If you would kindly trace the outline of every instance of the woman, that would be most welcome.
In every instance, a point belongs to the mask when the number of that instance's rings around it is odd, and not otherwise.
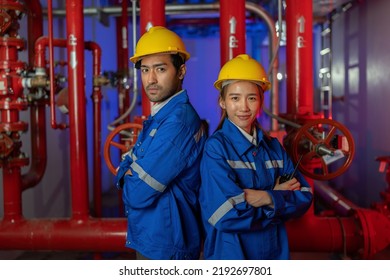
[[[270,88],[270,83],[262,66],[248,55],[242,54],[227,62],[222,68],[214,85],[220,91],[219,104],[222,110],[222,118],[216,131],[206,142],[201,165],[202,182],[200,190],[200,201],[205,232],[204,259],[289,259],[288,239],[284,223],[288,219],[298,217],[304,214],[310,206],[312,199],[312,195],[310,187],[302,175],[298,171],[293,179],[283,183],[279,183],[280,177],[284,174],[292,174],[295,166],[277,139],[266,135],[260,127],[256,119],[261,109],[264,98],[264,92]]]

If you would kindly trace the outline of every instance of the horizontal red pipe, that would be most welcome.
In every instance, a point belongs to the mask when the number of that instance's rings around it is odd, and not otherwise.
[[[46,250],[110,252],[119,251],[126,251],[125,242],[127,225],[125,219],[114,218],[98,219],[90,218],[83,220],[5,220],[0,223],[0,250]],[[368,259],[388,246],[389,242],[386,238],[389,234],[389,220],[379,212],[365,209],[357,209],[355,215],[348,217],[321,217],[306,215],[300,219],[290,221],[286,223],[291,251],[300,252],[316,252],[345,253],[349,255],[359,255],[363,258]]]
[[[34,67],[42,68],[46,68],[46,62],[45,57],[46,57],[45,53],[47,48],[49,44],[49,38],[45,36],[41,36],[43,37],[38,38],[35,43],[35,52]],[[53,46],[61,47],[65,48],[67,45],[66,39],[59,39],[53,38]]]
[[[125,245],[126,237],[126,220],[117,218],[107,219],[95,219],[92,218],[84,220],[21,220],[17,222],[3,221],[0,224],[0,250],[48,250],[71,251],[82,251],[103,252],[126,251]]]
[[[343,253],[345,249],[351,254],[359,251],[364,245],[363,236],[355,233],[359,231],[357,220],[352,217],[341,218],[331,217],[318,217],[314,216],[306,219],[293,220],[287,223],[286,223],[290,247],[290,251],[303,252],[316,252]],[[344,247],[346,244],[347,248]]]
[[[390,243],[390,221],[387,216],[377,211],[362,208],[354,209],[352,215],[348,217],[325,217],[315,216],[310,211],[305,216],[297,220],[286,222],[291,251],[312,252],[345,253],[349,255],[353,255],[363,259],[369,259],[375,254],[386,248]]]

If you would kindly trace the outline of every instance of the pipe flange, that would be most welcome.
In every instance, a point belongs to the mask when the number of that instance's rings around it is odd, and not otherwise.
[[[356,209],[356,216],[360,222],[361,232],[364,242],[364,248],[361,249],[361,254],[363,259],[367,259],[372,258],[372,256],[381,251],[389,246],[390,242],[390,222],[389,218],[380,212],[368,209],[360,209]]]
[[[8,33],[11,35],[16,35],[10,33],[16,33],[15,30],[12,30],[13,26],[13,22],[19,20],[24,12],[26,12],[24,5],[18,2],[12,1],[3,1],[0,5],[0,34]],[[16,26],[19,27],[19,25]]]
[[[19,158],[9,158],[4,160],[0,160],[0,167],[12,168],[17,167],[19,168],[20,167],[28,166],[29,164],[29,158],[25,157],[21,157]]]
[[[24,122],[20,121],[19,122],[9,123],[0,123],[0,133],[7,132],[23,132],[27,131],[28,127],[28,124]]]
[[[0,99],[0,110],[17,110],[22,111],[27,109],[28,108],[28,104],[27,99],[18,98],[17,100],[10,101],[9,98],[5,98],[4,100]],[[0,95],[1,97],[1,92]]]

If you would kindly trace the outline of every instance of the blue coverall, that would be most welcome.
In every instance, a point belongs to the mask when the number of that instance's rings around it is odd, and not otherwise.
[[[116,184],[118,188],[123,188],[123,199],[125,206],[125,211],[128,221],[128,228],[126,246],[139,252],[144,256],[151,259],[199,259],[201,241],[200,230],[200,214],[198,198],[198,192],[200,184],[199,166],[204,144],[207,136],[201,124],[201,120],[189,101],[187,93],[184,89],[180,94],[175,96],[153,116],[144,121],[142,130],[133,149],[127,154],[121,163],[116,178]],[[124,175],[130,168],[132,175]]]
[[[277,139],[264,134],[261,129],[257,128],[257,145],[252,144],[229,119],[225,119],[222,128],[209,137],[206,142],[201,164],[202,183],[200,190],[200,202],[205,233],[204,254],[204,259],[289,259],[288,241],[284,222],[289,219],[303,215],[311,205],[312,195],[310,187],[302,175],[298,171],[295,176],[301,184],[301,189],[294,191],[273,190],[278,177],[284,174],[291,174],[294,169],[293,164],[286,152]],[[245,202],[244,187],[259,190],[265,190],[271,195],[274,205],[273,209],[268,206],[256,208]]]

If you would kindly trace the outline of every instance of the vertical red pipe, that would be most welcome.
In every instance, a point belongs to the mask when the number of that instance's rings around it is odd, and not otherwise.
[[[28,52],[29,66],[32,67],[34,63],[34,48],[35,42],[38,38],[42,36],[43,32],[43,21],[42,8],[39,0],[33,0],[29,1],[25,1],[26,8],[29,12],[27,13],[28,17]]]
[[[140,36],[146,32],[150,26],[166,26],[165,15],[165,0],[140,0]],[[144,91],[142,88],[142,114],[146,116],[150,115],[151,111],[151,104]]]
[[[84,84],[84,33],[83,10],[83,1],[73,0],[68,0],[66,4],[67,40],[68,74],[69,100],[69,117],[70,139],[70,166],[72,201],[72,218],[84,218],[88,217],[88,183],[87,156],[86,133],[86,104]]]
[[[220,0],[220,27],[221,61],[221,65],[225,64],[227,61],[240,54],[246,53],[246,46],[245,42],[246,32],[245,0]]]
[[[9,167],[3,169],[3,180],[4,186],[3,184],[4,206],[4,221],[14,221],[22,218],[22,209],[21,186],[21,180],[20,171],[21,171],[20,167]]]
[[[54,61],[53,38],[53,20],[52,11],[53,9],[52,4],[52,0],[48,0],[48,26],[49,48],[49,59],[50,63],[49,67],[50,89],[50,104],[51,120],[51,124],[52,128],[57,129],[62,129],[66,128],[66,124],[58,124],[56,120],[55,94],[54,75]]]
[[[24,67],[24,63],[18,60],[18,52],[24,50],[24,45],[23,41],[18,34],[19,27],[18,20],[18,14],[25,10],[23,5],[16,1],[1,1],[0,5],[1,15],[0,46],[0,75],[1,79],[0,108],[0,151],[1,155],[0,162],[0,167],[3,173],[3,180],[2,184],[4,205],[4,220],[13,222],[22,218],[21,187],[21,167],[28,165],[28,159],[23,156],[20,149],[21,147],[20,134],[27,130],[27,124],[21,121],[19,117],[20,111],[27,109],[27,102],[23,95],[23,89],[20,85],[20,74]]]
[[[117,68],[120,78],[128,78],[129,68],[129,63],[128,36],[128,14],[127,16],[128,1],[122,1],[122,12],[121,17],[116,18],[117,46]],[[129,94],[129,89],[122,83],[118,83],[119,101],[119,112],[120,116],[125,113],[130,105]]]
[[[122,13],[120,18],[116,18],[117,46],[117,68],[119,75],[121,79],[125,78],[129,78],[129,59],[128,36],[128,11],[127,13],[128,5],[127,1],[122,1]],[[120,83],[118,85],[119,101],[118,99],[119,107],[119,115],[121,116],[127,111],[130,106],[129,89],[126,84]],[[118,194],[118,200],[120,215],[123,215],[123,203],[121,191]],[[130,114],[125,120],[126,122],[130,122]],[[142,100],[142,105],[144,102]]]
[[[101,49],[99,45],[93,42],[85,42],[85,49],[91,50],[93,57],[93,74],[94,80],[92,97],[94,106],[93,107],[94,124],[93,143],[93,159],[94,168],[93,173],[95,181],[94,182],[94,203],[95,215],[100,218],[101,215],[101,187],[102,189],[101,180],[101,153],[100,149],[101,145],[101,101],[102,97],[101,90],[101,85],[95,82],[95,78],[99,77],[101,73]],[[37,68],[45,68],[45,49],[48,45],[48,37],[41,37],[36,41],[35,48],[35,62],[34,66]],[[63,39],[57,39],[53,38],[52,42],[54,46],[63,48],[67,46],[67,41]]]
[[[286,0],[286,33],[287,39],[286,44],[287,84],[287,114],[293,114],[304,115],[313,113],[313,56],[312,52],[313,48],[312,35],[312,0],[303,0],[299,1],[293,0]]]
[[[101,147],[101,102],[102,98],[101,85],[96,83],[95,84],[95,79],[99,77],[101,73],[101,50],[100,46],[93,42],[86,42],[85,44],[86,48],[92,51],[93,59],[93,75],[94,79],[93,88],[92,98],[93,102],[93,116],[94,120],[93,139],[93,177],[94,183],[93,187],[94,205],[94,213],[96,217],[102,217],[102,182],[101,178],[102,170],[101,166],[102,162]]]
[[[45,122],[46,118],[46,104],[44,100],[37,100],[32,103],[30,110],[30,118],[31,126],[30,124],[31,132],[31,159],[30,168],[28,173],[22,175],[22,189],[23,191],[36,185],[40,182],[46,170],[47,156],[46,126]]]
[[[42,179],[46,168],[47,158],[46,133],[46,110],[45,108],[46,104],[45,100],[36,100],[30,105],[31,139],[31,157],[30,170],[22,176],[22,190],[24,190],[34,186]],[[25,1],[25,6],[28,11],[28,51],[29,67],[32,68],[34,64],[34,46],[35,42],[43,33],[43,21],[42,8],[39,0],[34,0],[30,1]]]

